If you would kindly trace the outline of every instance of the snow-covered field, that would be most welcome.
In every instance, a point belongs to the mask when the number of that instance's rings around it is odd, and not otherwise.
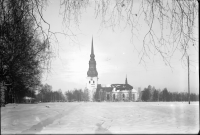
[[[5,107],[1,108],[1,134],[5,134],[16,133],[25,134],[29,133],[34,134],[40,134],[71,133],[139,133],[198,133],[199,131],[199,102],[191,102],[190,106],[187,102],[74,102],[72,103],[50,103],[28,104],[9,104]]]

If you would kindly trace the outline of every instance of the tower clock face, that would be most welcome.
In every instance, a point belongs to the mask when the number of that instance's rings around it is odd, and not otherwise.
[[[88,81],[87,84],[89,89],[92,88],[97,88],[98,80],[97,82],[97,77],[89,77],[87,81]]]
[[[93,87],[95,84],[95,79],[94,81],[92,77],[91,80],[89,82]]]

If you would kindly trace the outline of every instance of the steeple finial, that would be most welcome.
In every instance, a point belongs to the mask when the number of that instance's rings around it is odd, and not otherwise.
[[[127,77],[127,76],[126,74],[125,84],[128,84]]]
[[[92,43],[91,54],[94,54],[93,45],[93,36],[92,38]]]

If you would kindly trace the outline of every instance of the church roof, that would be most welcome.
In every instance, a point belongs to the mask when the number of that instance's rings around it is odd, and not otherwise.
[[[117,89],[115,90],[130,90],[134,88],[130,85],[128,84],[112,84],[111,86],[115,88]]]
[[[113,88],[111,87],[102,87],[101,89],[107,92],[112,92]]]

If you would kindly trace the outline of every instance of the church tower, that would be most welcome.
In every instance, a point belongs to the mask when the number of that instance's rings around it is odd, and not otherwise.
[[[92,39],[91,53],[90,55],[89,68],[87,74],[87,83],[86,81],[87,86],[86,86],[89,92],[89,100],[92,101],[93,101],[94,92],[96,91],[98,82],[98,73],[96,68],[96,64],[94,52],[93,45],[93,37]]]

